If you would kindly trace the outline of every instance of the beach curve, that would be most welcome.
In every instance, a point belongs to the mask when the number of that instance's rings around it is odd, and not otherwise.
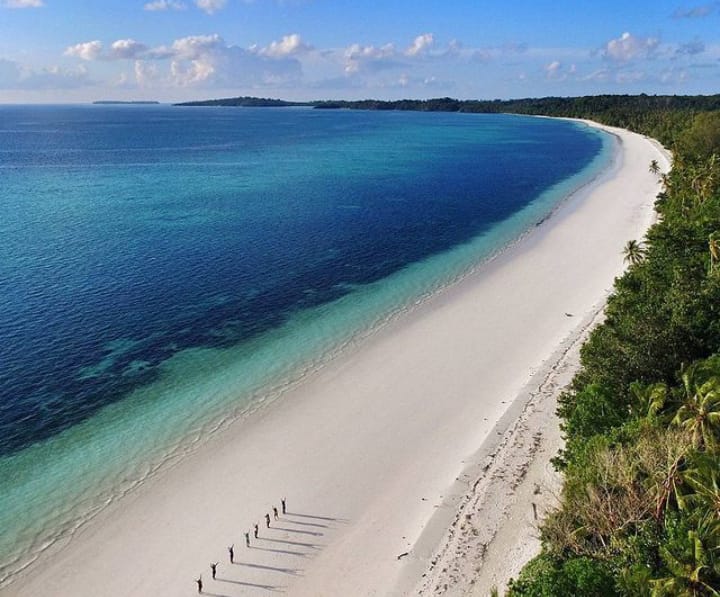
[[[649,161],[662,156],[650,142],[637,135],[612,129],[622,139],[621,160],[609,179],[603,177],[562,205],[548,221],[461,283],[436,295],[419,309],[394,322],[347,355],[343,355],[249,421],[231,427],[180,464],[169,469],[78,532],[72,543],[5,589],[11,595],[189,595],[195,593],[193,579],[213,561],[220,561],[218,581],[206,580],[207,593],[228,595],[282,591],[295,595],[385,595],[423,561],[419,547],[428,541],[426,528],[471,457],[496,429],[496,424],[543,367],[597,306],[623,267],[620,251],[626,239],[640,237],[650,223],[658,182],[648,171]],[[264,530],[251,549],[237,547],[241,564],[227,565],[226,549],[286,495],[289,514],[282,518],[279,528]]]

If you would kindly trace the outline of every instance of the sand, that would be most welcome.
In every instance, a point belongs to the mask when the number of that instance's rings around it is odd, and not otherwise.
[[[594,184],[575,194],[541,225],[477,271],[342,354],[271,405],[219,433],[175,465],[165,469],[81,529],[63,548],[41,558],[1,594],[24,596],[177,596],[197,594],[194,579],[203,574],[205,594],[220,596],[285,594],[303,596],[399,595],[435,592],[436,580],[458,594],[467,592],[462,582],[482,593],[497,576],[482,572],[485,562],[504,568],[531,556],[536,546],[524,547],[511,558],[514,528],[528,528],[529,494],[510,495],[524,488],[540,453],[552,456],[553,446],[534,439],[535,413],[546,413],[561,380],[552,376],[572,371],[565,361],[602,306],[615,276],[623,271],[622,249],[627,239],[640,239],[653,218],[652,206],[660,184],[647,168],[654,158],[667,170],[669,160],[652,141],[626,131],[612,130],[622,142],[615,165]],[[455,582],[446,573],[456,558],[458,521],[475,510],[484,507],[477,527],[487,527],[487,544],[470,567],[461,564]],[[263,515],[287,496],[288,513],[266,530]],[[260,538],[245,548],[243,533],[260,523]],[[508,545],[491,561],[494,546],[504,537]],[[217,581],[210,578],[209,563],[219,561]],[[235,543],[235,565],[228,562],[227,547]],[[468,546],[465,560],[476,557],[476,547]],[[547,466],[530,475],[545,479]]]

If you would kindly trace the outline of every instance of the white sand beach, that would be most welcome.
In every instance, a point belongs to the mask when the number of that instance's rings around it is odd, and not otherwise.
[[[531,542],[516,549],[533,525],[528,498],[526,480],[546,478],[549,468],[534,463],[539,450],[549,459],[556,444],[526,443],[521,461],[497,467],[500,456],[521,452],[508,437],[527,439],[539,431],[552,433],[552,401],[558,386],[572,374],[572,348],[599,312],[615,278],[624,268],[621,250],[628,239],[640,239],[654,218],[653,205],[660,186],[647,167],[656,158],[665,172],[669,167],[668,157],[653,141],[627,131],[609,129],[622,141],[615,165],[591,186],[581,190],[519,242],[457,284],[441,292],[333,360],[273,404],[232,425],[116,503],[78,531],[66,545],[38,561],[0,594],[22,597],[187,596],[198,594],[194,580],[202,573],[205,594],[227,597],[281,593],[293,596],[467,594],[471,584],[480,596],[493,584],[506,582],[502,574],[477,572],[485,565],[517,570],[537,546]],[[474,524],[485,530],[483,556],[475,560],[477,545],[457,542],[459,520],[472,502],[485,509]],[[288,512],[266,529],[263,517],[286,496]],[[515,425],[521,415],[532,420],[534,413],[546,413],[541,425]],[[474,563],[452,574],[451,565],[459,553]],[[243,533],[260,524],[260,537],[245,548]],[[524,409],[540,388],[548,398],[533,410]],[[514,467],[525,468],[519,478],[497,473]],[[209,564],[219,561],[217,580],[211,580]],[[227,546],[235,547],[235,564],[229,564]],[[548,377],[560,370],[565,377]]]

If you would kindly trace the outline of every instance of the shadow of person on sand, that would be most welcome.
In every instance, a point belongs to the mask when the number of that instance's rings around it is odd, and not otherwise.
[[[278,572],[295,576],[301,575],[302,569],[276,567],[246,562],[235,561],[234,565],[249,567],[254,569],[258,569]]]
[[[281,592],[286,587],[280,587],[272,585],[267,585],[256,583],[252,583],[243,581],[239,581],[223,578],[216,578],[216,582],[220,582],[229,583],[242,586],[253,588],[258,588],[274,592]]]
[[[259,540],[276,543],[281,543],[296,546],[306,547],[314,549],[319,549],[326,546],[317,544],[301,542],[292,541],[288,540],[263,537]]]
[[[251,548],[252,549],[270,552],[283,554],[292,555],[303,557],[308,557],[309,554],[294,551],[261,547],[256,545]]]
[[[273,526],[272,529],[282,531],[300,534],[315,536],[323,536],[324,534],[320,532],[302,530],[276,526]]]
[[[317,523],[307,522],[294,520],[286,518],[281,518],[281,521],[284,522],[293,524],[298,525],[315,527],[324,528],[329,528],[329,525]]]
[[[345,523],[349,522],[349,519],[328,517],[295,512],[289,512],[289,511],[284,514],[284,516],[291,516],[303,518],[308,518],[333,522]]]

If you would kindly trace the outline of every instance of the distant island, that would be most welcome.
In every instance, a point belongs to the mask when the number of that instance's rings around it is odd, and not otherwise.
[[[133,100],[129,101],[121,100],[98,100],[98,101],[91,102],[95,105],[102,105],[133,104],[133,105],[137,104],[146,105],[150,104],[155,105],[160,104],[160,101],[139,100]]]
[[[245,107],[286,107],[313,106],[314,104],[310,102],[294,102],[277,99],[243,96],[241,97],[207,100],[186,102],[174,104],[176,106],[222,106]]]
[[[576,97],[553,97],[506,100],[460,100],[447,97],[421,100],[408,99],[389,101],[371,99],[361,100],[326,100],[299,102],[244,96],[240,97],[186,102],[173,105],[180,106],[286,107],[310,107],[316,109],[343,109],[366,110],[480,113],[509,113],[584,118],[590,118],[603,123],[609,123],[632,128],[638,128],[638,115],[644,120],[651,119],[651,114],[674,112],[690,112],[720,110],[720,95],[695,96],[653,95],[607,95]]]

